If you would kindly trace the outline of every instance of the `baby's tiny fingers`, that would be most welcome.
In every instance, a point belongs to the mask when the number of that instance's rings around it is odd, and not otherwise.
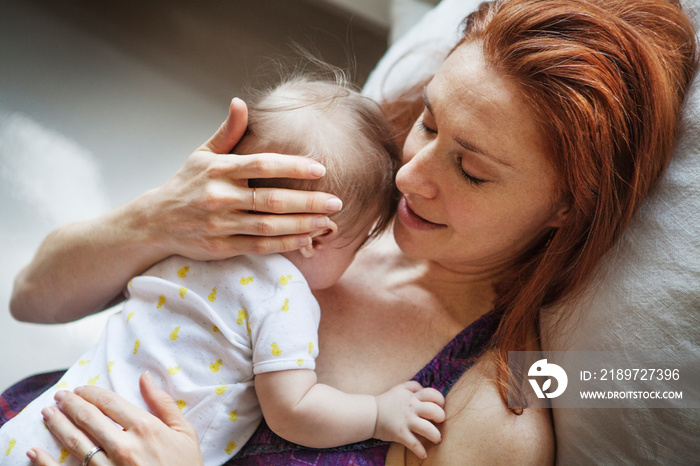
[[[421,459],[427,458],[427,453],[425,448],[420,441],[416,436],[409,433],[409,435],[404,439],[400,442],[407,447],[414,455]]]
[[[416,393],[416,395],[420,401],[427,402],[431,402],[443,407],[445,403],[445,399],[441,392],[435,389],[431,388],[424,388]]]
[[[423,387],[419,382],[412,380],[399,385],[398,387],[402,387],[409,391],[413,393],[417,393],[424,389],[423,388]]]
[[[415,434],[419,435],[425,438],[431,442],[435,444],[439,444],[442,440],[441,433],[437,427],[432,423],[424,419],[420,419],[411,426],[411,431]]]
[[[442,407],[434,403],[430,402],[425,402],[420,404],[416,410],[416,414],[422,418],[431,421],[438,423],[444,422],[445,418],[445,413]]]

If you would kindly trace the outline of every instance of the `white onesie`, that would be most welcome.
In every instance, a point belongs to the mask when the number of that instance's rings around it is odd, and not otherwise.
[[[110,389],[139,407],[147,409],[138,388],[138,378],[148,369],[158,385],[173,397],[184,414],[197,430],[205,465],[221,465],[246,443],[263,417],[254,390],[254,374],[293,369],[314,369],[318,348],[319,306],[301,273],[290,261],[279,255],[262,256],[242,256],[220,261],[194,261],[178,256],[169,257],[128,283],[127,299],[120,312],[110,317],[98,344],[86,352],[67,372],[56,385],[35,400],[0,430],[0,446],[13,445],[11,449],[0,451],[0,465],[30,465],[26,452],[30,447],[42,447],[61,463],[78,465],[83,460],[68,454],[45,427],[40,410],[54,404],[53,397],[58,389],[71,390],[78,386],[90,384]]]

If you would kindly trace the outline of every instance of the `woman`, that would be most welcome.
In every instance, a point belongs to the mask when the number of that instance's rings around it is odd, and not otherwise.
[[[536,349],[538,310],[574,295],[586,282],[595,264],[616,240],[671,157],[683,96],[695,69],[696,53],[693,29],[676,4],[664,1],[511,0],[484,5],[466,21],[465,35],[416,100],[408,97],[386,107],[397,123],[413,120],[404,144],[404,163],[395,180],[402,195],[393,236],[361,253],[339,285],[317,296],[324,310],[317,370],[321,381],[347,391],[377,393],[418,373],[418,380],[448,391],[442,444],[428,449],[429,463],[552,463],[554,450],[551,422],[545,408],[507,409],[503,365],[508,350]],[[245,130],[244,105],[234,100],[228,120],[168,183],[98,220],[61,229],[47,238],[33,262],[18,276],[12,302],[13,314],[20,319],[57,322],[76,319],[106,306],[131,277],[154,262],[175,253],[197,258],[220,258],[239,253],[293,249],[308,240],[306,233],[324,227],[325,216],[305,214],[287,216],[249,215],[253,198],[246,179],[279,175],[313,177],[309,162],[268,155],[239,158],[225,155]],[[134,409],[109,393],[89,386],[77,394],[60,392],[58,407],[45,410],[48,426],[76,457],[83,458],[97,444],[103,449],[87,459],[92,464],[198,464],[197,437],[176,408],[146,375],[142,379],[142,391],[154,415]],[[257,208],[266,212],[330,212],[338,201],[321,194],[257,190]],[[323,464],[382,459],[388,454],[385,445],[363,444],[343,452],[297,452]],[[263,425],[248,447],[254,453],[235,462],[282,463],[291,459]],[[74,265],[72,277],[51,273],[69,257]],[[388,460],[415,460],[392,446]],[[36,464],[56,464],[41,452],[32,451]],[[127,430],[117,429],[102,413],[109,415]],[[274,237],[258,238],[239,234],[263,233]],[[100,290],[86,297],[88,286]],[[88,435],[74,428],[71,417]]]

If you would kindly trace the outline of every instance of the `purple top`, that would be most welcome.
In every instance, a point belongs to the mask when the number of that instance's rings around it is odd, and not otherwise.
[[[242,465],[298,466],[305,465],[343,466],[347,465],[366,466],[384,464],[390,444],[375,439],[330,449],[314,449],[300,446],[286,441],[275,435],[263,421],[246,445],[236,456],[226,463],[227,466]],[[425,387],[433,387],[446,395],[461,375],[469,369],[488,346],[500,320],[500,314],[491,311],[478,319],[462,331],[435,356],[413,379]],[[6,390],[0,397],[0,427],[17,414],[35,398],[58,381],[65,371],[59,371],[50,373],[35,375],[21,381]]]

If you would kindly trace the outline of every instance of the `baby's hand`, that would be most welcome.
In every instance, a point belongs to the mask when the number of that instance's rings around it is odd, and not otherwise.
[[[377,404],[377,418],[374,437],[382,440],[402,443],[419,458],[423,459],[427,457],[426,450],[416,435],[417,434],[436,444],[441,442],[441,433],[433,423],[441,423],[445,419],[443,395],[435,389],[422,387],[418,382],[412,381],[397,386],[380,395],[375,397]]]

